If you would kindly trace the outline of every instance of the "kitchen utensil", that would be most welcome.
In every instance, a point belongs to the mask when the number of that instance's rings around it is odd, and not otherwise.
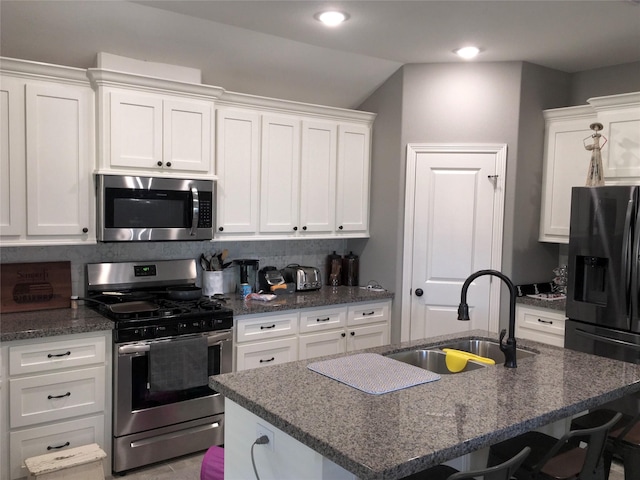
[[[460,372],[466,367],[468,360],[471,360],[491,365],[495,365],[495,361],[489,358],[483,357],[468,352],[447,348],[442,349],[446,354],[446,365],[449,370],[454,373]]]
[[[78,300],[93,302],[102,305],[111,312],[117,314],[125,314],[156,311],[160,308],[156,304],[146,301],[135,301],[111,304],[93,299],[92,298],[78,297]]]
[[[209,260],[208,261],[204,254],[201,254],[199,258],[199,262],[201,267],[204,271],[207,271],[211,270],[211,266]]]
[[[297,264],[290,264],[282,270],[282,272],[285,282],[294,284],[297,291],[316,290],[322,288],[322,282],[319,268],[307,266],[301,266]]]

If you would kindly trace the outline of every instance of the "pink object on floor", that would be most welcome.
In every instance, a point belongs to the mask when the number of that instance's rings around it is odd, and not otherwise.
[[[204,456],[201,467],[200,480],[224,480],[224,448],[219,446],[212,446],[207,451]]]

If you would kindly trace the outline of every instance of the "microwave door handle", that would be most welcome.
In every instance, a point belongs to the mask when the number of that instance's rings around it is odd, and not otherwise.
[[[190,236],[195,236],[197,231],[199,215],[199,193],[197,187],[191,187],[192,199],[192,221],[191,225]]]

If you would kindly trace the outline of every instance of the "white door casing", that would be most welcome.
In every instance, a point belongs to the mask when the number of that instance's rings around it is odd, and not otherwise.
[[[489,268],[499,270],[501,266],[502,233],[504,210],[504,188],[506,164],[506,144],[408,144],[406,182],[401,341],[411,340],[479,328],[497,332],[499,324],[500,296],[501,282],[485,276],[475,279],[468,292],[471,322],[463,322],[456,320],[462,282],[473,272]],[[414,294],[419,287],[425,292],[421,297]]]

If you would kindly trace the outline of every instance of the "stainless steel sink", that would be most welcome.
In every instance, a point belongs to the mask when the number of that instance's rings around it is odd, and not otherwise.
[[[448,344],[439,346],[440,349],[448,348],[465,351],[471,353],[484,357],[493,359],[498,364],[503,364],[505,361],[505,357],[501,350],[498,342],[496,342],[485,340],[463,340]],[[519,360],[536,355],[536,353],[518,348],[516,350],[516,360]]]
[[[446,353],[437,349],[417,349],[390,354],[389,353],[388,357],[396,360],[422,368],[438,374],[454,374],[446,367]],[[483,368],[486,366],[472,361],[468,361],[464,369],[458,373],[466,372]]]

